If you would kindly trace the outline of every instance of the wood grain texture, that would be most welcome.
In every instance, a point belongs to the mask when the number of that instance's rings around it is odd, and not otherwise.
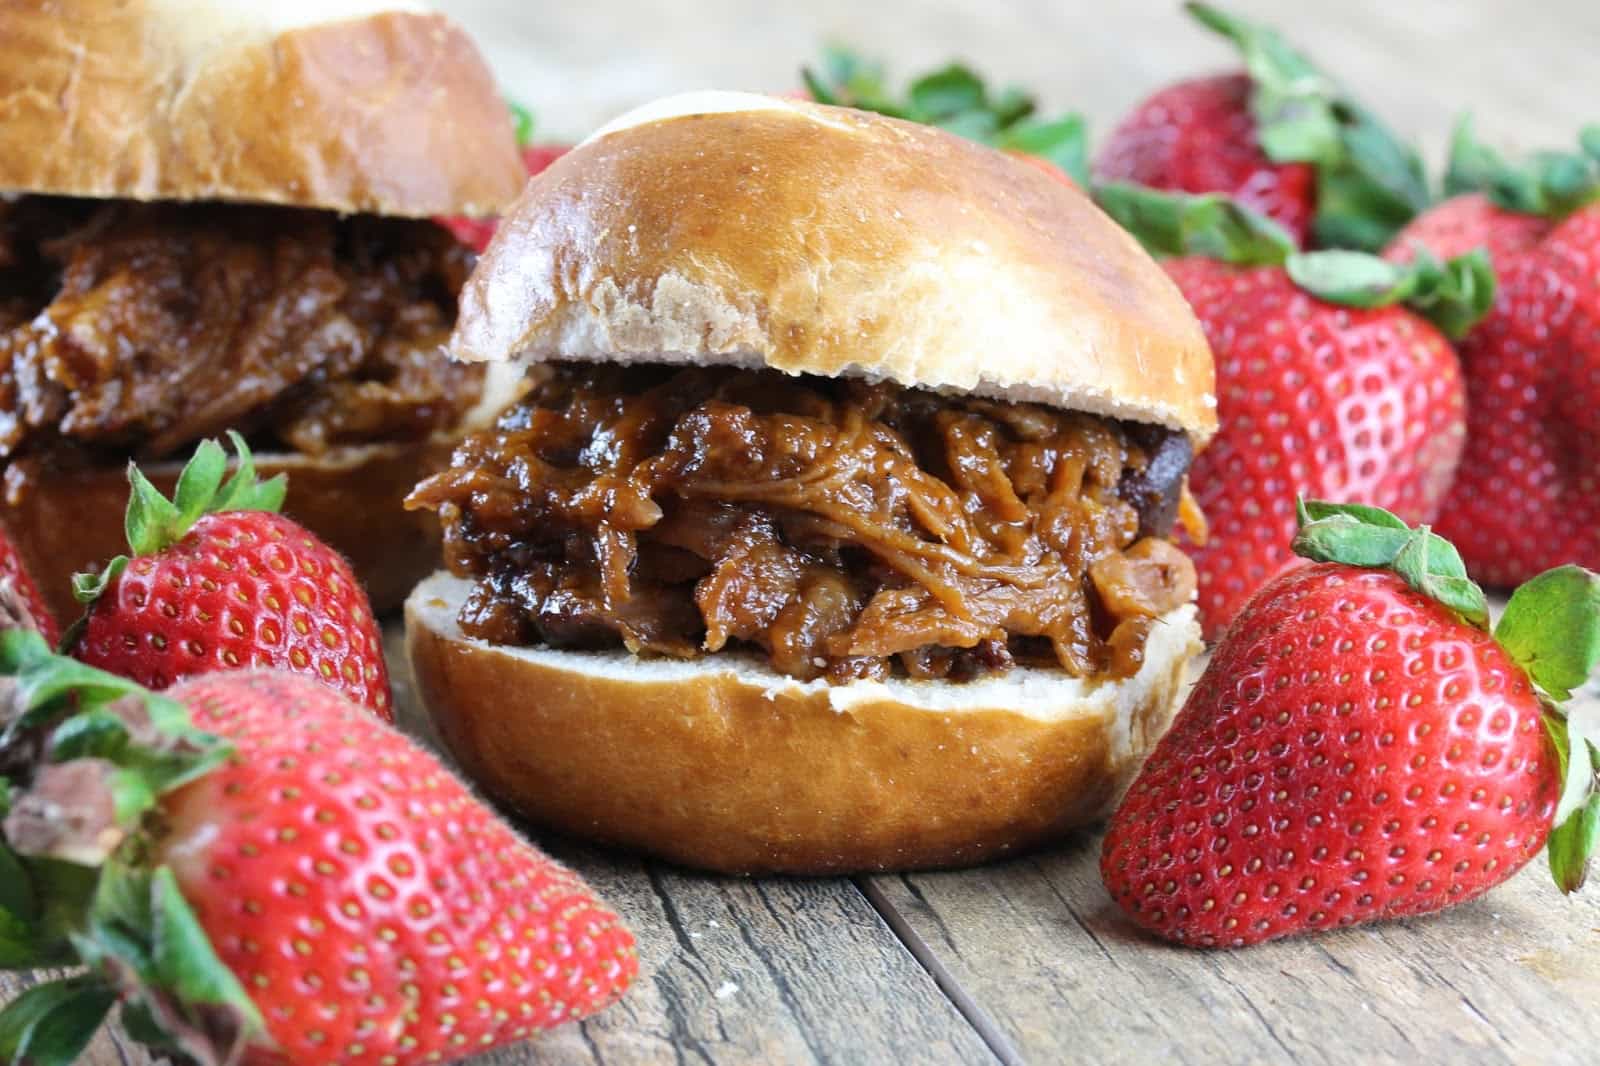
[[[1017,1061],[1144,1065],[1150,1062],[1267,1064],[1424,1063],[1523,1064],[1594,1063],[1600,1035],[1600,896],[1594,886],[1562,898],[1541,855],[1511,881],[1476,901],[1430,917],[1365,926],[1234,951],[1196,951],[1153,941],[1126,920],[1102,887],[1097,868],[1102,834],[1095,830],[1033,856],[977,870],[861,878],[860,886],[916,955],[928,959],[990,1045]],[[1599,683],[1578,696],[1574,708],[1600,702]],[[1205,667],[1203,659],[1191,665],[1191,684]],[[1504,600],[1491,596],[1491,613],[1497,618]]]
[[[643,1066],[647,1064],[808,1064],[893,1062],[907,1066],[995,1062],[983,1040],[857,887],[848,880],[747,880],[696,876],[566,842],[545,842],[553,854],[581,872],[597,892],[620,913],[639,938],[641,977],[624,1000],[594,1019],[553,1031],[542,1039],[468,1060],[475,1066]],[[398,624],[384,627],[401,725],[432,744],[434,735],[411,697]],[[82,1060],[87,1066],[155,1066],[152,1059],[113,1026],[99,1036]],[[0,1003],[27,986],[28,979],[0,972]]]

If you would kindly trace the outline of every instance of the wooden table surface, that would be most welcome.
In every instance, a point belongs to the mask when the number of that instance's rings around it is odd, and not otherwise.
[[[1035,856],[967,872],[814,880],[713,878],[559,842],[551,849],[578,867],[639,933],[643,975],[626,1000],[597,1018],[474,1062],[510,1066],[530,1064],[1031,1063],[1594,1063],[1600,1060],[1600,890],[1562,901],[1539,863],[1484,899],[1432,918],[1348,930],[1234,953],[1197,953],[1140,939],[1109,902],[1096,877],[1098,834],[1085,833]],[[711,87],[784,89],[823,38],[856,42],[908,71],[960,54],[996,76],[1037,88],[1052,108],[1081,108],[1102,131],[1141,94],[1174,75],[1223,67],[1228,53],[1160,2],[933,2],[907,6],[828,0],[786,5],[720,0],[595,0],[583,5],[457,0],[441,3],[476,30],[509,89],[538,108],[547,134],[577,136],[624,107],[671,90]],[[1337,4],[1237,4],[1275,18],[1438,158],[1453,114],[1470,107],[1485,134],[1521,146],[1565,144],[1580,121],[1600,118],[1600,5],[1590,0],[1548,2],[1344,0]],[[93,1066],[144,1066],[149,1060],[113,1031],[93,1045]],[[397,660],[395,673],[407,725],[426,736]],[[16,983],[0,975],[0,999]]]

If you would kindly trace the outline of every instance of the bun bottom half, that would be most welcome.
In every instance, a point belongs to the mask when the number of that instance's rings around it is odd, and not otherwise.
[[[318,458],[295,453],[261,453],[254,458],[261,477],[287,473],[290,485],[284,511],[344,555],[365,587],[376,611],[398,609],[413,586],[440,563],[440,533],[435,515],[404,511],[402,501],[420,479],[447,464],[454,442],[444,439],[418,443],[370,445],[335,449]],[[123,521],[129,490],[125,467],[109,465],[43,473],[26,488],[19,504],[0,503],[0,520],[58,620],[66,626],[82,611],[71,595],[72,574],[94,568],[127,550]],[[139,465],[151,481],[170,496],[182,467],[182,460]]]
[[[626,653],[502,647],[464,637],[455,619],[471,583],[440,572],[420,584],[406,602],[407,649],[419,696],[452,753],[481,788],[538,826],[646,853],[690,867],[737,874],[827,874],[971,865],[1050,841],[1105,814],[1170,721],[1184,686],[1187,663],[1201,648],[1195,608],[1181,607],[1153,626],[1141,671],[1124,681],[1087,682],[1044,670],[1018,669],[997,678],[962,683],[897,680],[835,686],[786,678],[751,658],[720,654],[690,661],[637,658]]]

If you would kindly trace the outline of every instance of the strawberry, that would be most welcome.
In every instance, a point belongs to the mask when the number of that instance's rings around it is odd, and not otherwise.
[[[942,128],[1032,162],[1079,186],[1087,187],[1087,129],[1081,116],[1071,113],[1052,120],[1036,117],[1038,102],[1033,95],[1012,86],[994,93],[977,73],[960,64],[950,64],[915,78],[901,98],[887,88],[883,66],[841,47],[826,48],[819,70],[802,68],[807,97],[822,104],[851,107]]]
[[[229,434],[237,452],[237,472],[224,483],[228,456],[215,440],[202,443],[180,477],[170,502],[133,465],[128,469],[132,490],[125,524],[133,557],[118,557],[100,574],[78,574],[74,588],[87,613],[66,637],[69,651],[82,661],[159,690],[193,674],[271,665],[315,677],[368,707],[386,721],[392,718],[390,690],[378,627],[365,594],[344,558],[298,524],[276,513],[285,495],[285,478],[257,481],[250,452],[238,434]]]
[[[1198,193],[1221,192],[1280,223],[1300,247],[1309,245],[1316,204],[1316,170],[1310,162],[1275,162],[1263,152],[1256,135],[1256,121],[1250,110],[1251,79],[1239,73],[1189,79],[1163,88],[1139,104],[1111,133],[1094,162],[1094,176],[1101,181],[1126,181],[1155,188]]]
[[[1456,357],[1442,330],[1401,304],[1404,299],[1456,334],[1468,327],[1492,297],[1493,280],[1482,252],[1442,264],[1428,256],[1407,268],[1354,252],[1293,253],[1288,237],[1269,221],[1215,194],[1198,198],[1109,184],[1097,190],[1098,201],[1156,252],[1180,255],[1165,266],[1198,316],[1215,353],[1220,431],[1190,470],[1191,489],[1209,521],[1211,538],[1190,553],[1199,575],[1199,603],[1208,637],[1216,637],[1253,592],[1291,561],[1296,518],[1287,503],[1296,492],[1391,508],[1408,521],[1432,520],[1448,488],[1464,443],[1464,390]]]
[[[1440,519],[1440,532],[1456,542],[1474,578],[1495,585],[1512,585],[1567,559],[1600,569],[1600,329],[1600,126],[1590,131],[1585,154],[1544,153],[1523,167],[1512,166],[1473,140],[1466,124],[1457,130],[1447,187],[1459,192],[1402,231],[1388,253],[1403,260],[1425,247],[1436,254],[1474,242],[1489,249],[1500,279],[1499,295],[1489,315],[1464,339],[1460,350],[1468,388],[1468,443],[1459,478]]]
[[[633,937],[576,875],[525,844],[429,754],[335,691],[301,676],[272,670],[212,674],[176,685],[163,696],[50,653],[37,634],[0,634],[0,665],[9,680],[2,764],[12,778],[0,854],[13,876],[0,893],[0,916],[18,965],[81,964],[82,976],[33,989],[0,1014],[0,1048],[27,1062],[68,1062],[118,999],[129,1034],[161,1051],[175,1050],[198,1062],[277,1066],[314,1062],[404,1066],[465,1057],[598,1010],[620,994],[638,971]]]
[[[537,175],[570,150],[570,145],[551,143],[533,143],[534,129],[534,116],[528,109],[511,101],[509,105],[516,138],[525,167],[530,177]],[[481,253],[486,249],[498,225],[497,217],[473,218],[454,216],[437,220],[462,243]]]
[[[10,603],[24,611],[29,627],[37,629],[52,646],[60,640],[59,625],[41,594],[36,583],[26,569],[17,550],[4,530],[0,528],[0,586],[7,586],[11,591]]]
[[[1347,247],[1374,251],[1430,201],[1420,157],[1273,30],[1198,2],[1185,7],[1201,24],[1227,37],[1241,52],[1246,71],[1182,81],[1160,90],[1137,106],[1104,142],[1094,167],[1096,181],[1130,183],[1178,192],[1223,193],[1276,220],[1300,246]]]
[[[1197,685],[1110,821],[1100,860],[1107,891],[1135,923],[1163,938],[1199,946],[1239,946],[1308,931],[1431,912],[1477,897],[1521,869],[1548,841],[1551,869],[1564,891],[1576,889],[1600,832],[1600,795],[1594,788],[1600,725],[1559,707],[1600,663],[1600,576],[1572,565],[1547,572],[1516,591],[1492,636],[1485,601],[1448,542],[1378,509],[1312,503],[1302,506],[1297,551],[1318,562],[1288,571],[1261,590],[1228,632]]]

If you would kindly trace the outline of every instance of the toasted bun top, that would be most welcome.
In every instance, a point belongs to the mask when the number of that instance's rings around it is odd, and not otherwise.
[[[531,182],[509,214],[463,294],[452,352],[468,360],[584,360],[753,366],[829,376],[858,374],[920,387],[1025,400],[1183,429],[1202,442],[1216,430],[1213,361],[1202,331],[1176,287],[1134,241],[1059,174],[935,129],[852,110],[746,94],[696,93],[655,102],[608,125]]]
[[[282,0],[245,4],[216,0],[0,0],[0,190],[103,198],[249,201],[404,216],[492,213],[512,201],[525,179],[507,112],[492,76],[471,40],[448,19],[393,0]]]

